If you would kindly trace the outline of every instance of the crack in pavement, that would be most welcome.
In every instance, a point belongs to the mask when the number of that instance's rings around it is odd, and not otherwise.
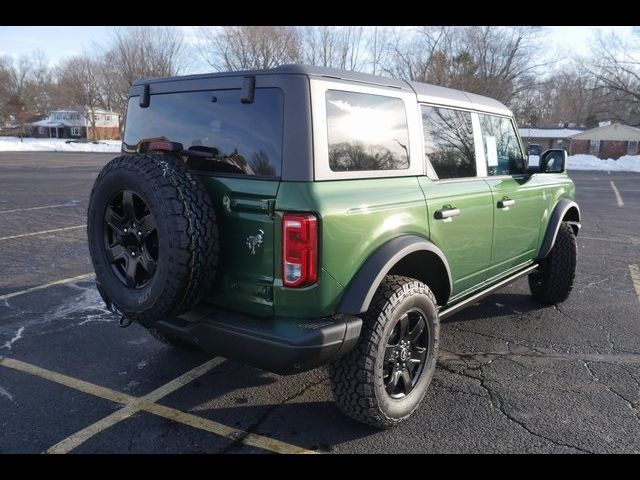
[[[615,351],[616,350],[614,342],[611,339],[611,332],[602,325],[599,327],[605,332],[606,338],[607,343],[608,343],[611,350],[611,351]]]
[[[498,358],[504,357],[521,358],[543,358],[555,360],[578,361],[611,364],[625,364],[640,365],[640,354],[635,352],[617,351],[620,353],[567,353],[553,352],[545,353],[531,349],[528,351],[517,352],[507,351],[472,352],[456,352],[444,350],[440,350],[439,358],[444,361],[461,361],[464,363],[469,360],[474,360],[478,362],[482,362],[482,360],[489,360],[485,365]]]
[[[632,412],[632,413],[639,422],[640,420],[637,415],[637,409],[634,404],[636,402],[631,401],[608,385],[600,381],[599,377],[594,373],[589,364],[590,362],[584,362],[582,363],[595,383],[603,386],[605,389],[619,398],[628,405]],[[596,361],[592,363],[597,363]]]
[[[559,307],[559,305],[558,304],[554,304],[553,307],[555,310],[559,312],[562,316],[571,321],[575,322],[576,320]]]
[[[232,443],[228,445],[217,453],[226,454],[241,447],[245,438],[251,434],[258,434],[258,429],[274,411],[289,402],[302,395],[312,388],[329,380],[325,377],[317,381],[310,383],[297,392],[268,408],[245,430],[243,434],[234,439]]]
[[[513,349],[518,348],[523,348],[527,352],[533,351],[542,354],[546,353],[541,350],[541,348],[548,348],[543,346],[530,345],[520,339],[503,337],[466,329],[456,327],[456,331],[473,334],[481,336],[488,338],[497,340],[505,344],[509,353],[519,354]]]
[[[487,397],[490,405],[508,420],[523,429],[531,435],[547,441],[557,446],[569,448],[585,453],[596,453],[578,446],[564,443],[537,432],[528,427],[523,421],[519,420],[507,411],[502,401],[494,393],[487,383],[486,376],[483,369],[487,365],[479,366],[476,370],[480,375],[478,379],[464,371],[458,371],[451,369],[447,366],[439,362],[438,366],[451,373],[469,378],[478,382],[480,386],[487,392]]]
[[[456,387],[452,385],[448,385],[440,381],[439,379],[433,378],[431,384],[436,390],[440,388],[446,390],[466,395],[473,396],[485,399],[486,397],[480,394],[462,389]],[[448,370],[444,366],[443,369]]]
[[[630,370],[623,366],[624,370],[628,373],[629,376],[632,380],[638,387],[638,395],[640,398],[640,381],[639,379],[635,377],[634,373]]]
[[[517,419],[506,410],[502,401],[497,397],[486,383],[486,379],[482,366],[479,371],[481,375],[480,384],[489,394],[490,402],[493,405],[499,410],[504,417],[522,428],[531,435],[548,441],[555,445],[569,448],[586,453],[594,453],[596,452],[574,445],[561,442],[545,435],[539,433],[533,430],[529,427],[524,422]]]

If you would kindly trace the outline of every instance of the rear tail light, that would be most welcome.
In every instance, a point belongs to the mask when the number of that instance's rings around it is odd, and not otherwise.
[[[285,214],[283,218],[282,242],[283,248],[283,285],[289,287],[300,287],[317,282],[317,219],[314,215],[306,214]]]

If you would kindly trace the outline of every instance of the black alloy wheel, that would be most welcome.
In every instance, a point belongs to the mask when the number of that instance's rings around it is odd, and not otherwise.
[[[197,305],[212,292],[217,269],[220,246],[218,228],[211,198],[203,183],[193,176],[183,160],[176,156],[144,153],[116,157],[103,167],[93,185],[87,212],[87,231],[89,251],[96,276],[96,285],[108,307],[117,311],[129,319],[150,329],[158,320],[183,313]]]
[[[337,405],[343,413],[357,420],[379,428],[389,428],[408,418],[419,406],[428,388],[436,368],[439,339],[439,323],[437,299],[429,287],[421,281],[408,277],[387,274],[378,287],[367,310],[362,316],[362,326],[358,342],[354,348],[329,365],[330,383]]]
[[[146,202],[136,192],[129,190],[123,190],[112,196],[105,210],[103,221],[104,243],[107,258],[118,280],[129,289],[142,289],[150,282],[157,268],[158,256],[158,236],[155,221]]]
[[[425,366],[429,338],[427,325],[424,315],[416,309],[408,312],[399,319],[394,327],[386,344],[383,369],[383,378],[387,392],[393,399],[401,399],[410,393],[418,382]]]

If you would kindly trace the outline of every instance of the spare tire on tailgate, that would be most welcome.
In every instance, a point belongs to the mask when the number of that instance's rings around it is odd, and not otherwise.
[[[99,174],[92,189],[88,211],[87,231],[89,247],[99,289],[104,299],[130,319],[149,327],[155,320],[184,312],[196,304],[210,291],[217,267],[219,247],[218,229],[211,200],[203,185],[191,175],[183,161],[171,155],[136,154],[117,157],[108,163]]]

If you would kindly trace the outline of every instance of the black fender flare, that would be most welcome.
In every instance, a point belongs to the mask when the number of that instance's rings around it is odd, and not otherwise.
[[[452,288],[452,278],[449,265],[442,250],[426,239],[415,235],[405,235],[395,238],[382,245],[367,259],[350,282],[337,308],[337,313],[356,315],[367,311],[374,294],[387,273],[401,260],[409,254],[419,251],[430,252],[438,256],[444,265],[448,276],[449,292]]]
[[[537,259],[542,259],[546,257],[554,246],[558,231],[565,215],[572,209],[575,209],[577,216],[577,220],[571,220],[567,222],[573,227],[576,234],[576,236],[581,227],[580,218],[580,210],[578,204],[574,201],[563,198],[557,202],[551,215]]]

